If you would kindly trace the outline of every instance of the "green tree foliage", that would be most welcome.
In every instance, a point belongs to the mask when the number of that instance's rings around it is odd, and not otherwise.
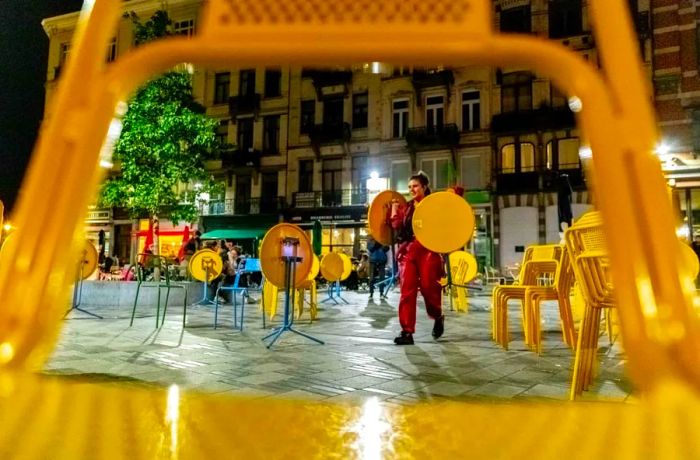
[[[129,102],[120,137],[115,146],[113,158],[121,164],[121,175],[106,180],[101,191],[101,203],[107,206],[126,207],[133,218],[145,216],[167,218],[173,221],[193,221],[197,215],[198,198],[204,193],[215,193],[213,182],[207,175],[204,168],[204,161],[213,155],[217,147],[215,135],[216,121],[205,116],[203,107],[195,102],[192,93],[191,76],[188,72],[171,71],[149,82],[139,89]],[[144,24],[134,13],[128,14],[134,25],[137,44],[169,35],[170,21],[166,12],[158,11]]]

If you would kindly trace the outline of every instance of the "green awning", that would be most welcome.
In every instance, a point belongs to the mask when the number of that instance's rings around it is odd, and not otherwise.
[[[201,237],[203,240],[208,239],[214,239],[218,240],[225,239],[235,240],[246,239],[262,238],[265,234],[267,230],[266,228],[241,228],[237,229],[220,229],[214,230],[204,233]]]

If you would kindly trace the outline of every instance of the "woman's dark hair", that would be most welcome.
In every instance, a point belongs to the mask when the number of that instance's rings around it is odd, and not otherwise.
[[[414,180],[418,181],[419,183],[425,187],[425,194],[426,196],[430,194],[431,193],[431,189],[429,187],[429,179],[427,175],[427,174],[422,171],[419,171],[419,172],[413,175],[409,178],[409,181]]]

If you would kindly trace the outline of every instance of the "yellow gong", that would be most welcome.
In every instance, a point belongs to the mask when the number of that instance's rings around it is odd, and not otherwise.
[[[339,253],[330,252],[324,255],[320,262],[320,271],[323,278],[330,282],[340,281],[344,272],[344,263],[342,258]]]
[[[81,264],[80,275],[81,279],[87,279],[91,275],[92,275],[97,268],[98,262],[98,254],[96,249],[90,241],[86,241],[83,248],[81,252]]]
[[[368,224],[369,232],[375,240],[384,245],[390,245],[393,243],[392,238],[392,229],[388,221],[391,210],[391,204],[394,199],[398,200],[401,205],[406,205],[406,200],[403,195],[395,191],[390,190],[386,190],[381,192],[373,199],[368,212]]]
[[[191,256],[188,266],[189,271],[194,279],[207,283],[219,276],[223,269],[223,263],[219,254],[210,249],[206,248],[198,251]]]
[[[338,253],[338,254],[342,260],[343,266],[343,271],[340,278],[340,281],[347,279],[350,275],[352,271],[352,263],[350,257],[343,253]]]
[[[473,255],[464,251],[456,251],[449,254],[449,261],[452,280],[454,284],[463,285],[471,281],[476,276],[478,269],[477,261]]]
[[[416,206],[412,221],[414,234],[417,240],[429,250],[439,253],[450,253],[463,248],[473,235],[474,227],[474,216],[471,207],[464,198],[450,192],[436,192],[427,196]]]
[[[296,250],[296,257],[301,258],[296,263],[294,281],[293,285],[297,288],[301,286],[307,278],[313,265],[313,253],[311,244],[306,232],[296,225],[285,223],[275,225],[264,236],[260,249],[260,258],[261,268],[266,280],[279,288],[285,289],[285,261],[284,256],[293,256]],[[288,238],[298,240],[298,245],[285,245],[284,241]]]

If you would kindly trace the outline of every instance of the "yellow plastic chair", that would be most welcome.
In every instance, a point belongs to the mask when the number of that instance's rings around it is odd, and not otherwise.
[[[541,349],[540,302],[544,300],[558,300],[563,341],[574,350],[576,343],[576,334],[570,298],[570,294],[574,281],[574,275],[568,250],[564,248],[560,262],[555,273],[553,285],[549,286],[534,286],[526,288],[525,293],[524,310],[529,323],[528,345],[539,354]]]
[[[517,285],[503,286],[496,286],[492,293],[492,327],[493,339],[507,350],[509,341],[508,320],[508,301],[513,299],[521,301],[522,322],[524,339],[527,344],[529,340],[529,333],[524,306],[525,293],[528,287],[537,286],[537,279],[544,273],[554,273],[557,269],[563,248],[559,245],[540,245],[528,247],[525,254]]]

